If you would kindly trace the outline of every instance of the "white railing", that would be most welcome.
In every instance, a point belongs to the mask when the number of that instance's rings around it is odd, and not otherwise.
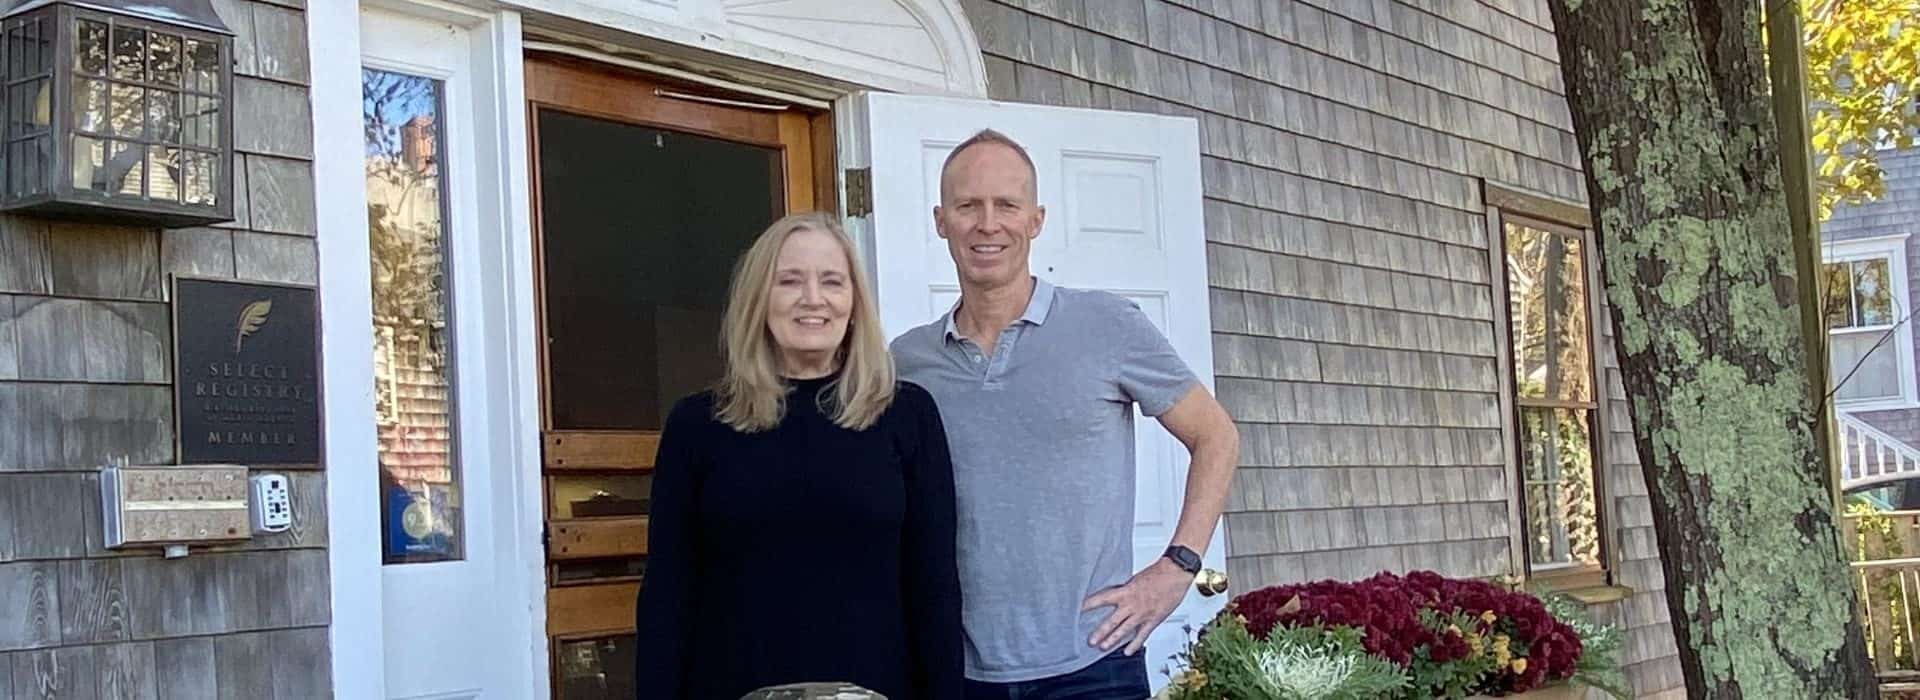
[[[1846,413],[1837,413],[1836,441],[1841,465],[1843,491],[1912,476],[1920,476],[1920,450],[1871,426],[1858,418]]]

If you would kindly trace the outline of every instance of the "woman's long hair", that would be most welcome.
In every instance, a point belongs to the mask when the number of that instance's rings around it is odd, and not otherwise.
[[[822,392],[821,407],[840,427],[861,431],[873,425],[895,396],[896,375],[866,274],[850,238],[833,218],[819,213],[804,213],[785,216],[766,229],[736,264],[720,340],[727,366],[716,390],[716,418],[739,431],[749,433],[771,429],[779,424],[785,414],[788,385],[779,372],[779,350],[768,326],[768,296],[781,248],[791,235],[804,230],[831,234],[846,254],[854,298],[845,335],[835,357],[840,372],[829,392]]]

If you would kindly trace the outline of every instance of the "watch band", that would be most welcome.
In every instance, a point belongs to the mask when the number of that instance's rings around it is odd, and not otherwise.
[[[1197,575],[1202,570],[1202,559],[1200,555],[1189,548],[1182,545],[1175,544],[1166,549],[1163,556],[1173,562],[1180,568],[1188,573]]]

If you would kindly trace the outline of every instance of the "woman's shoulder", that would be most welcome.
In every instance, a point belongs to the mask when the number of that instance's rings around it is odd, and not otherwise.
[[[937,402],[931,392],[920,385],[910,381],[900,380],[896,382],[895,396],[892,404],[887,412],[902,421],[918,424],[923,423],[930,418],[938,420],[940,414]]]
[[[676,401],[670,411],[666,421],[666,425],[697,425],[714,421],[716,400],[714,392],[709,389],[685,395]]]
[[[930,392],[919,384],[906,380],[896,380],[895,396],[894,401],[897,406],[913,410],[923,410],[935,407],[935,400]]]

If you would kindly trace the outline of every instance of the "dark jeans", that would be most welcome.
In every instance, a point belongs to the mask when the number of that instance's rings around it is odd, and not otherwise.
[[[1130,657],[1118,651],[1079,671],[1055,677],[1012,683],[990,683],[966,680],[965,700],[1142,700],[1151,696],[1145,649]]]

